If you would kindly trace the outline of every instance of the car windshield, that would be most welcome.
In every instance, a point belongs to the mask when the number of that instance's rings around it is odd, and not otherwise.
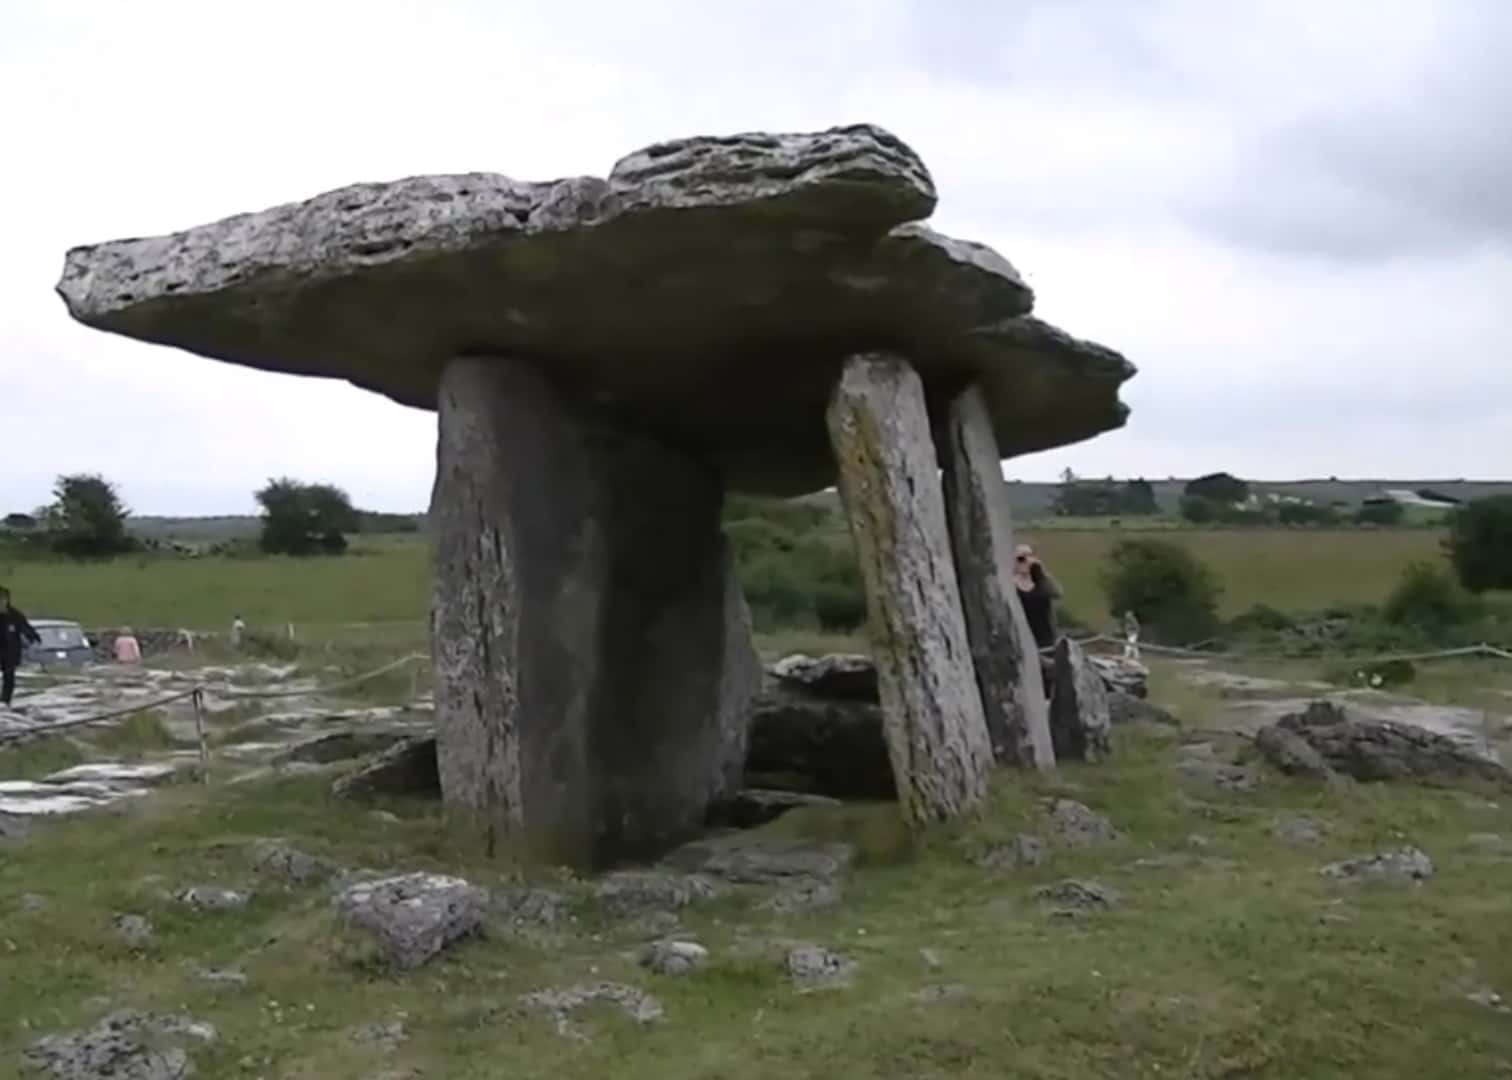
[[[56,649],[63,648],[75,648],[83,645],[83,637],[81,629],[76,626],[48,626],[37,629],[43,647]]]

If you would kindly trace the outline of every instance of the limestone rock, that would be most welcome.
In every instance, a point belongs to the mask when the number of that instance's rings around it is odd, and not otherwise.
[[[34,914],[47,911],[51,905],[49,900],[44,896],[33,893],[21,894],[17,901],[17,906],[20,911],[30,914]]]
[[[834,908],[842,902],[844,895],[843,888],[839,881],[833,879],[813,878],[798,878],[783,887],[757,905],[758,909],[778,915],[795,915]]]
[[[210,885],[198,885],[181,888],[173,895],[174,900],[183,905],[197,911],[211,913],[224,913],[244,910],[251,902],[252,896],[249,892]]]
[[[294,762],[328,764],[381,753],[406,738],[406,732],[401,730],[352,729],[323,733],[300,741],[274,755],[271,760],[274,765],[284,765]]]
[[[459,878],[423,873],[416,873],[349,886],[335,898],[335,906],[342,923],[373,935],[390,965],[401,970],[416,969],[456,942],[480,930],[487,908],[488,894]]]
[[[650,943],[642,949],[638,957],[639,964],[656,974],[667,975],[681,975],[696,971],[707,963],[709,955],[707,949],[697,943],[688,941],[659,941]]]
[[[1431,859],[1421,850],[1411,846],[1376,854],[1359,856],[1326,865],[1319,870],[1320,876],[1343,883],[1358,883],[1379,882],[1391,884],[1411,884],[1423,882],[1432,877],[1434,869]]]
[[[1252,791],[1261,781],[1260,774],[1253,769],[1236,764],[1219,761],[1204,757],[1188,756],[1179,760],[1176,767],[1178,773],[1184,780],[1222,792],[1237,793]]]
[[[1289,775],[1332,782],[1339,776],[1305,738],[1295,732],[1276,725],[1268,725],[1257,732],[1255,738],[1255,747],[1274,767]]]
[[[895,799],[896,787],[883,729],[882,712],[878,704],[851,700],[825,701],[777,688],[760,695],[753,704],[746,766],[747,782],[759,781],[765,786],[793,787],[806,792],[851,799]]]
[[[408,1040],[409,1036],[405,1021],[401,1019],[368,1024],[358,1028],[351,1033],[351,1041],[356,1045],[373,1049],[385,1053],[393,1053],[401,1049]]]
[[[1039,887],[1032,891],[1034,898],[1052,907],[1052,914],[1067,913],[1085,913],[1096,910],[1104,910],[1119,906],[1122,902],[1122,895],[1111,887],[1093,880],[1066,879],[1055,883]]]
[[[1099,762],[1111,753],[1111,720],[1107,692],[1101,677],[1079,645],[1068,637],[1062,637],[1056,644],[1054,655],[1054,683],[1050,705],[1050,725],[1056,759]]]
[[[1303,712],[1290,714],[1279,719],[1274,726],[1301,739],[1330,767],[1359,781],[1415,780],[1428,783],[1451,784],[1480,781],[1503,787],[1512,787],[1512,774],[1499,762],[1473,752],[1453,739],[1410,724],[1387,721],[1362,721],[1353,719],[1342,706],[1329,702],[1313,702]]]
[[[623,871],[606,876],[595,888],[595,899],[610,915],[623,918],[659,911],[675,912],[694,903],[711,899],[718,895],[718,888],[708,878],[697,875],[650,871]]]
[[[804,654],[792,654],[778,661],[770,667],[770,673],[786,687],[826,700],[851,700],[877,702],[879,694],[876,667],[871,657],[860,654],[829,654],[814,658]]]
[[[490,894],[491,929],[497,923],[510,930],[518,930],[530,927],[553,929],[571,921],[575,904],[568,895],[552,890],[534,887],[519,887],[493,890]]]
[[[486,855],[585,868],[658,855],[702,827],[709,805],[739,788],[751,699],[762,676],[746,610],[719,522],[724,489],[715,470],[692,456],[636,433],[604,426],[591,408],[569,402],[527,364],[474,357],[452,361],[444,374],[432,523],[437,538],[433,614],[439,771],[449,829],[459,842]]]
[[[951,400],[939,440],[946,510],[975,675],[996,760],[1027,768],[1046,769],[1055,763],[1038,652],[1013,581],[1015,543],[1001,461],[982,389],[974,384]]]
[[[195,981],[204,985],[220,988],[231,988],[240,989],[248,986],[249,980],[245,973],[235,969],[223,969],[208,968],[195,970],[194,975]]]
[[[1042,865],[1048,856],[1041,838],[1028,834],[1018,834],[1009,842],[994,846],[977,857],[973,862],[980,868],[992,871],[1004,871]]]
[[[1011,455],[1077,441],[1125,422],[1117,387],[1134,373],[1122,356],[1070,337],[1028,316],[1033,297],[1012,265],[987,247],[938,235],[918,222],[936,201],[926,168],[906,145],[879,128],[861,125],[810,134],[688,139],[633,152],[602,179],[583,177],[531,184],[484,172],[345,186],[310,199],[168,235],[73,248],[57,287],[74,318],[94,327],[257,368],[346,379],[408,405],[434,408],[441,368],[457,352],[536,357],[553,379],[593,391],[611,408],[672,444],[706,447],[733,487],[784,495],[819,490],[834,479],[820,424],[832,375],[846,354],[885,344],[918,358],[930,389],[975,373],[983,385],[1001,451]]]
[[[1123,837],[1106,817],[1075,800],[1060,798],[1052,800],[1049,806],[1049,818],[1051,830],[1059,842],[1072,847],[1086,847],[1119,841]]]
[[[536,991],[521,995],[520,1004],[531,1011],[543,1014],[553,1022],[558,1034],[568,1038],[583,1039],[583,1035],[573,1026],[574,1015],[589,1006],[602,1003],[613,1005],[636,1024],[649,1024],[661,1021],[664,1015],[663,1008],[656,998],[632,986],[609,982],[597,982]]]
[[[436,796],[441,790],[437,762],[436,737],[432,735],[416,735],[401,740],[359,766],[352,772],[336,779],[332,785],[332,794],[338,798],[359,799],[377,796]]]
[[[93,1026],[70,1033],[44,1036],[22,1052],[22,1063],[56,1080],[182,1080],[195,1072],[188,1050],[215,1042],[218,1034],[213,1027],[187,1016],[152,1015],[134,1010],[121,1010],[108,1015]]]
[[[154,944],[156,940],[155,927],[145,916],[129,913],[120,913],[113,916],[112,927],[117,937],[129,947],[133,949],[144,949]]]
[[[800,792],[747,788],[739,791],[731,798],[719,800],[710,809],[707,821],[710,826],[743,829],[753,828],[770,822],[792,810],[804,808],[832,808],[842,806],[840,801],[831,797]]]
[[[1150,673],[1148,667],[1134,660],[1116,656],[1088,655],[1088,661],[1102,679],[1110,694],[1118,693],[1142,701],[1148,697],[1147,683]]]
[[[816,843],[802,840],[764,839],[723,843],[718,841],[696,842],[677,849],[668,856],[667,862],[695,874],[722,879],[733,884],[782,884],[798,879],[834,880],[846,874],[855,857],[855,848],[845,843]]]
[[[253,868],[260,874],[296,886],[319,884],[339,872],[340,867],[331,860],[308,854],[279,839],[265,839],[254,842],[252,849]]]
[[[970,654],[922,382],[909,363],[888,354],[862,354],[847,359],[826,415],[839,472],[839,489],[856,545],[871,616],[885,732],[904,819],[914,824],[953,819],[986,801],[993,754]]]
[[[799,989],[805,991],[836,988],[848,985],[857,968],[855,962],[840,954],[827,949],[813,946],[798,946],[787,951],[784,963],[789,978]]]
[[[1110,721],[1114,726],[1141,724],[1148,724],[1175,727],[1180,727],[1177,718],[1167,710],[1143,698],[1133,696],[1126,692],[1110,688],[1107,695]]]

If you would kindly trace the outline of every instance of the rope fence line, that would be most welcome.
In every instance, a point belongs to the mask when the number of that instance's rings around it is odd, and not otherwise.
[[[1475,645],[1427,652],[1382,655],[1378,654],[1346,655],[1332,658],[1338,662],[1365,663],[1416,662],[1477,656],[1512,660],[1512,652],[1486,642]],[[1217,660],[1313,660],[1326,658],[1313,656],[1289,656],[1277,653],[1226,651],[1223,652],[1141,643],[1137,646],[1140,652],[1189,658]],[[1124,639],[1099,634],[1073,640],[1080,646],[1103,644],[1122,646]],[[1045,654],[1054,650],[1040,650]]]
[[[42,735],[48,735],[148,711],[185,700],[192,700],[203,773],[208,776],[208,750],[204,719],[204,693],[211,689],[220,696],[240,700],[290,698],[337,691],[366,682],[411,663],[429,661],[429,657],[420,653],[413,653],[373,670],[337,683],[308,690],[280,691],[260,691],[238,690],[225,683],[197,683],[185,689],[148,702],[55,724],[33,725],[24,729],[0,734],[0,747]]]

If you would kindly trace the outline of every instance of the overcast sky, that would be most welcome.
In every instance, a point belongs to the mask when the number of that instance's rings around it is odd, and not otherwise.
[[[939,187],[938,228],[995,245],[1035,287],[1041,316],[1122,351],[1141,369],[1124,393],[1134,412],[1126,430],[1008,464],[1009,475],[1048,480],[1068,466],[1087,474],[1185,475],[1221,468],[1264,479],[1316,476],[1507,477],[1512,451],[1512,117],[1512,5],[1500,0],[1044,0],[658,0],[639,4],[518,0],[260,0],[255,5],[172,0],[6,0],[0,7],[0,192],[8,221],[0,256],[0,513],[41,504],[58,472],[99,470],[116,479],[137,513],[243,513],[269,475],[332,480],[372,509],[417,510],[429,499],[434,419],[347,386],[240,369],[76,326],[52,291],[69,245],[180,229],[352,183],[430,172],[497,171],[528,180],[607,171],[617,157],[649,142],[691,134],[813,129],[866,120],[890,129],[922,153]]]

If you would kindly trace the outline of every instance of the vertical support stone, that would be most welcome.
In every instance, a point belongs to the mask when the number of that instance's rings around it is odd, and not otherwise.
[[[944,496],[971,653],[989,733],[998,762],[1045,770],[1055,764],[1044,684],[1038,654],[1013,581],[1014,537],[999,453],[983,391],[975,384],[949,402],[941,440]]]
[[[709,803],[738,785],[750,705],[761,678],[746,612],[719,524],[723,485],[713,467],[605,422],[564,400],[527,364],[499,358],[461,358],[450,361],[441,378],[436,482],[431,505],[435,548],[433,624],[439,769],[448,827],[461,843],[489,855],[586,867],[657,854],[699,827]]]
[[[905,818],[914,825],[953,818],[982,804],[987,796],[992,753],[973,670],[945,518],[936,456],[920,378],[905,360],[872,353],[849,358],[831,398],[826,418],[838,467],[839,489],[856,543],[866,592],[888,746]]]

